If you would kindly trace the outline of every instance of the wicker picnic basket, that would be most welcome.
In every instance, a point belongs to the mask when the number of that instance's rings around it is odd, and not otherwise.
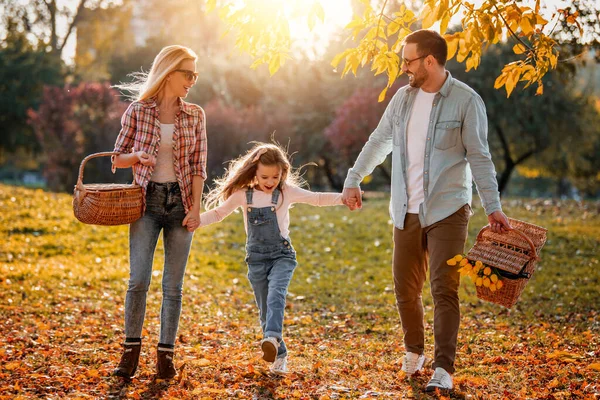
[[[83,173],[85,165],[91,158],[110,156],[120,154],[112,152],[103,152],[89,155],[82,160],[80,167],[77,183],[74,190],[73,205],[74,216],[80,221],[87,224],[102,225],[115,225],[128,224],[134,222],[142,216],[143,205],[142,188],[136,184],[83,184]]]
[[[547,229],[522,221],[508,218],[513,229],[506,234],[497,234],[491,231],[489,225],[482,228],[477,237],[476,242],[467,255],[468,260],[478,260],[483,263],[498,269],[503,283],[503,287],[495,291],[483,286],[477,286],[477,294],[478,298],[505,306],[509,309],[517,302],[529,280],[534,272],[536,264],[539,260],[540,251],[546,241]]]

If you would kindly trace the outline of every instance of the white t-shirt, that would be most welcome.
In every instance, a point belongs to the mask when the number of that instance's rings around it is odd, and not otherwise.
[[[289,213],[290,206],[294,203],[303,203],[318,206],[327,206],[342,205],[342,193],[327,193],[313,192],[294,186],[284,185],[282,192],[279,196],[276,208],[276,214],[280,232],[283,238],[289,238],[289,226],[290,222]],[[247,233],[247,210],[248,206],[258,208],[271,206],[272,194],[268,194],[259,190],[254,190],[251,205],[246,204],[246,190],[239,190],[231,195],[228,199],[219,206],[200,215],[201,222],[200,226],[204,226],[219,222],[229,215],[238,208],[241,207],[244,215],[244,225]]]
[[[173,159],[173,140],[174,124],[161,124],[161,138],[160,145],[158,150],[156,164],[150,180],[154,182],[162,183],[169,182],[177,182]]]
[[[427,93],[420,89],[417,94],[412,108],[407,130],[407,150],[406,154],[408,167],[407,171],[408,213],[418,214],[420,205],[424,200],[423,176],[426,141],[431,110],[434,98],[437,93]]]

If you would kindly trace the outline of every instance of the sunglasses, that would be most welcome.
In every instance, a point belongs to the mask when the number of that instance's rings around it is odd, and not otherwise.
[[[186,79],[189,81],[196,81],[200,73],[189,70],[181,69],[176,69],[175,72],[180,72],[184,74]]]
[[[403,58],[402,61],[402,65],[404,65],[408,68],[412,62],[416,61],[420,59],[422,59],[428,56],[430,54],[427,54],[410,60]]]

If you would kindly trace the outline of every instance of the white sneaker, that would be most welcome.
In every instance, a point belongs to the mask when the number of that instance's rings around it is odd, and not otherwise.
[[[453,387],[453,383],[451,375],[447,371],[440,367],[436,368],[432,377],[427,385],[425,389],[426,392],[430,392],[434,391],[438,388],[442,390],[451,390]]]
[[[271,365],[270,370],[273,373],[279,375],[284,375],[288,373],[287,364],[287,355],[285,356],[276,358],[273,364]]]
[[[277,338],[273,337],[266,337],[261,342],[261,348],[263,352],[263,356],[262,358],[266,361],[270,362],[274,362],[276,358],[279,345]]]
[[[403,362],[401,370],[405,372],[409,376],[413,375],[416,372],[422,369],[425,362],[426,358],[424,354],[419,355],[411,352],[407,352],[403,359]]]

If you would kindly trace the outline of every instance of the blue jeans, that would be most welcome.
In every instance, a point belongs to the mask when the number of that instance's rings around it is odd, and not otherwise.
[[[288,288],[297,264],[294,248],[281,245],[266,246],[249,246],[247,255],[248,273],[248,278],[252,286],[259,312],[261,327],[265,337],[276,337],[280,343],[278,351],[278,358],[287,355],[287,349],[282,337],[284,312]]]
[[[147,292],[151,281],[154,253],[160,232],[163,230],[163,235],[165,258],[163,271],[162,286],[163,297],[160,315],[160,343],[174,345],[176,338],[181,310],[183,280],[193,234],[181,225],[186,215],[182,201],[178,182],[160,183],[149,182],[146,196],[147,206],[144,216],[130,225],[129,237],[130,245],[130,276],[125,305],[125,331],[126,337],[140,339],[145,315]]]

